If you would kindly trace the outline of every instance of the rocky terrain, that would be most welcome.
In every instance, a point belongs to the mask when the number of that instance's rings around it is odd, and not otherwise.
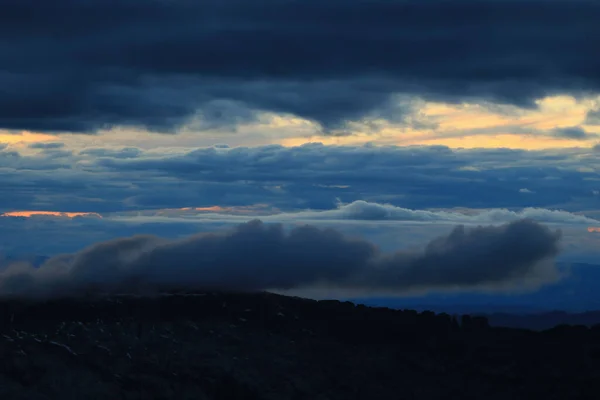
[[[204,294],[175,294],[150,297],[122,296],[44,301],[0,300],[0,399],[274,399],[460,399],[600,399],[600,326],[560,326],[541,332],[505,328],[489,327],[485,318],[464,316],[457,318],[444,314],[375,308],[333,301],[315,301],[269,294],[208,293]]]

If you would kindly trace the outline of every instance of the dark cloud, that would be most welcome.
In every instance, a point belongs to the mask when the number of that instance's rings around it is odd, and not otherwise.
[[[60,149],[66,146],[65,145],[65,144],[61,142],[41,142],[37,143],[32,143],[27,146],[31,149],[40,149],[44,150],[55,149]]]
[[[69,150],[45,149],[47,150],[43,150],[46,160],[59,159],[64,159],[62,160],[68,159],[70,162],[72,155],[73,157],[73,152]]]
[[[79,154],[84,155],[89,155],[101,158],[102,157],[107,157],[111,158],[122,159],[135,158],[139,156],[143,153],[140,149],[133,147],[126,147],[121,149],[99,148],[88,148],[79,152]]]
[[[566,128],[557,128],[552,130],[551,133],[555,136],[559,138],[569,139],[582,140],[586,140],[596,135],[591,135],[587,134],[583,128],[579,127],[568,127]]]
[[[582,159],[564,151],[560,152],[545,151],[533,152],[506,149],[452,150],[444,146],[421,147],[369,146],[349,147],[313,144],[290,148],[276,145],[252,148],[217,149],[211,148],[194,150],[189,153],[163,157],[143,157],[131,160],[103,159],[98,161],[98,165],[112,171],[154,175],[158,177],[176,177],[187,182],[194,187],[201,185],[211,192],[220,193],[219,199],[223,201],[228,190],[244,191],[257,197],[245,204],[265,202],[284,208],[306,208],[331,209],[337,197],[346,202],[363,199],[374,202],[386,202],[411,208],[461,206],[482,208],[493,207],[554,206],[572,201],[574,197],[586,197],[597,186],[594,181],[586,180],[586,173],[578,171],[582,166]],[[524,199],[517,192],[525,186],[539,194],[533,198]],[[595,158],[586,158],[585,164],[589,167],[595,165]]]
[[[72,253],[98,242],[140,234],[155,235],[168,238],[177,238],[201,232],[213,232],[259,217],[266,223],[282,223],[288,227],[300,223],[308,223],[322,227],[332,227],[348,234],[361,236],[373,241],[387,250],[396,250],[399,242],[408,247],[422,244],[437,235],[446,234],[454,224],[480,225],[508,223],[525,218],[562,227],[565,231],[576,235],[589,236],[586,227],[599,225],[600,214],[586,213],[589,217],[568,212],[536,208],[512,211],[505,209],[475,210],[465,208],[457,210],[414,210],[389,205],[358,201],[331,209],[318,211],[310,210],[284,212],[268,206],[249,207],[245,206],[221,209],[214,213],[175,209],[138,209],[113,213],[103,213],[102,220],[94,216],[69,218],[56,216],[0,217],[0,253],[53,255],[61,253]],[[83,209],[81,200],[69,198],[63,201],[67,205],[75,204],[74,211],[91,211],[90,207]],[[577,238],[574,243],[579,247],[570,250],[579,254],[587,245],[584,238]],[[154,206],[160,200],[168,204],[169,199],[152,199]],[[194,199],[185,198],[186,202],[194,203]],[[596,245],[590,241],[592,249]],[[107,206],[103,204],[96,208]]]
[[[73,154],[69,151],[51,148],[49,149],[44,149],[40,157],[23,156],[17,151],[9,150],[5,149],[0,149],[0,167],[5,169],[4,174],[11,170],[15,172],[18,171],[44,171],[62,169],[70,169],[72,166],[70,160],[64,159],[65,157],[69,157]]]
[[[408,255],[401,252],[383,258],[379,265],[381,269],[374,279],[378,286],[387,286],[391,289],[399,287],[467,287],[521,279],[535,271],[535,265],[540,261],[558,254],[558,242],[561,232],[554,232],[528,219],[500,226],[479,227],[470,229],[458,225],[448,236],[436,238],[428,244],[422,253]]]
[[[458,287],[465,289],[502,285],[519,286],[525,283],[538,284],[557,278],[553,263],[546,263],[558,254],[560,234],[529,220],[521,220],[500,226],[468,228],[458,226],[448,235],[433,240],[420,251],[401,251],[391,254],[382,253],[374,244],[362,239],[352,239],[333,229],[320,229],[309,225],[293,228],[287,233],[281,225],[266,225],[256,219],[227,232],[202,234],[172,241],[152,236],[137,236],[98,243],[78,253],[53,257],[38,268],[20,264],[9,267],[0,272],[0,294],[32,296],[81,294],[91,290],[136,292],[140,290],[177,289],[289,290],[323,285],[356,290],[396,292],[426,288],[443,290]]]
[[[480,208],[539,207],[572,211],[597,208],[597,198],[591,194],[600,189],[593,170],[600,168],[600,161],[591,148],[533,151],[502,149],[460,150],[440,146],[424,147],[370,146],[328,146],[312,144],[296,147],[285,147],[276,145],[247,148],[207,148],[175,153],[170,150],[148,152],[132,148],[97,148],[70,155],[57,150],[40,152],[34,156],[25,156],[9,149],[0,152],[0,212],[22,209],[61,211],[89,211],[104,212],[141,209],[214,206],[235,206],[266,203],[283,210],[335,208],[338,199],[345,203],[361,200],[415,209],[459,207]],[[518,193],[523,187],[535,192],[535,196],[523,196]]]
[[[600,125],[600,109],[598,110],[592,110],[588,111],[586,115],[585,124],[590,125]]]
[[[255,117],[254,110],[267,110],[295,114],[321,122],[326,128],[373,113],[396,118],[404,111],[388,107],[390,93],[407,93],[444,101],[487,100],[533,108],[535,98],[556,93],[597,93],[600,89],[600,57],[595,49],[600,47],[599,2],[591,0],[508,0],[403,0],[391,1],[329,0],[282,1],[274,0],[142,1],[70,0],[4,0],[0,17],[0,87],[0,128],[46,131],[90,132],[116,125],[142,126],[157,131],[171,131],[200,111],[204,126],[229,125]]]

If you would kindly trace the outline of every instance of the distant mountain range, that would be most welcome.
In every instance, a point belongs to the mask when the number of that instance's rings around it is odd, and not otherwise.
[[[533,314],[511,314],[505,313],[479,314],[486,317],[491,326],[527,329],[536,330],[544,330],[553,328],[560,325],[577,325],[592,326],[600,324],[600,311],[592,311],[581,313],[569,313],[558,311],[552,312]]]
[[[600,265],[580,263],[558,265],[561,270],[570,272],[568,277],[560,281],[542,288],[535,292],[515,295],[468,293],[444,294],[433,294],[417,297],[389,298],[360,298],[344,299],[355,303],[378,307],[387,307],[397,309],[411,309],[419,311],[431,311],[453,315],[473,314],[487,317],[491,325],[520,328],[537,329],[547,329],[560,324],[589,325],[600,323]],[[51,257],[41,255],[2,255],[0,259],[0,267],[19,261],[29,262],[38,267]]]
[[[559,268],[565,272],[569,271],[569,276],[555,283],[543,287],[535,292],[509,295],[500,294],[465,293],[443,294],[433,294],[417,297],[387,298],[355,298],[347,300],[368,305],[404,309],[429,310],[454,314],[517,314],[521,315],[546,313],[559,310],[570,313],[579,313],[596,310],[600,310],[600,265],[579,263],[573,264],[560,264]]]

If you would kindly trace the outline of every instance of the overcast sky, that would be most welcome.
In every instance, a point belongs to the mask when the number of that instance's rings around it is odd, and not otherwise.
[[[433,240],[451,234],[457,225],[501,227],[527,218],[562,233],[555,252],[543,253],[552,259],[597,261],[600,241],[600,79],[600,3],[594,0],[331,0],[83,1],[2,0],[0,6],[0,252],[6,256],[73,254],[103,241],[144,234],[175,240],[201,232],[233,232],[252,219],[289,228],[304,224],[363,239],[382,252],[421,251]]]

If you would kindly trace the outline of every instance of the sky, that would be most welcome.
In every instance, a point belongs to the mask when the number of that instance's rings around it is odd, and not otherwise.
[[[402,296],[443,292],[529,292],[566,278],[557,264],[580,262],[600,265],[600,52],[600,3],[594,0],[329,0],[86,1],[1,0],[0,23],[0,255],[0,293],[65,293],[91,284],[122,291],[143,286],[181,286],[287,290],[317,296]],[[48,260],[31,266],[32,259]]]

